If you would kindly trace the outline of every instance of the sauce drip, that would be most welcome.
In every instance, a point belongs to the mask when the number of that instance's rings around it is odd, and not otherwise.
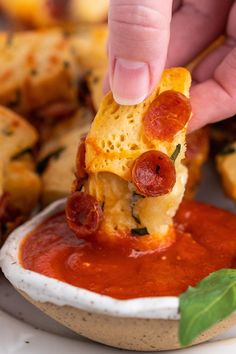
[[[86,240],[78,239],[67,225],[64,212],[59,213],[51,217],[39,226],[23,240],[21,250],[21,261],[24,268],[31,270],[76,286],[119,299],[126,299],[138,297],[161,296],[173,296],[178,295],[185,291],[189,285],[193,286],[211,272],[224,268],[236,268],[236,215],[214,207],[191,201],[184,201],[181,206],[175,218],[176,242],[165,250],[157,252],[141,253],[131,247],[123,247],[122,244],[114,246],[110,244],[100,244],[94,239]]]

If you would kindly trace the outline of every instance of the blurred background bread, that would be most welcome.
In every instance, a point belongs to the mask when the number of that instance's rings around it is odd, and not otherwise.
[[[0,4],[7,17],[14,22],[22,23],[28,26],[39,28],[58,25],[58,24],[63,25],[73,23],[94,23],[105,22],[107,18],[109,0],[1,0]]]
[[[1,106],[0,109],[0,194],[0,243],[2,243],[7,236],[14,228],[27,219],[39,202],[41,191],[41,182],[40,178],[36,172],[36,165],[33,156],[33,151],[38,139],[38,135],[34,127],[32,126],[20,116],[6,108]]]

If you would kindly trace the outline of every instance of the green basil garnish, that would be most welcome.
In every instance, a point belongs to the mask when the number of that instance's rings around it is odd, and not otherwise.
[[[212,273],[204,279],[198,283],[196,287],[189,287],[187,291],[180,296],[180,314],[181,316],[179,330],[179,341],[182,346],[187,346],[198,336],[203,332],[228,316],[236,310],[236,269],[222,269]]]

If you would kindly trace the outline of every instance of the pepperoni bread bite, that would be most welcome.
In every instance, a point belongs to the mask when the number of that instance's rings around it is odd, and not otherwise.
[[[42,144],[39,154],[38,171],[41,175],[42,179],[42,201],[44,205],[48,204],[60,198],[68,196],[71,190],[71,185],[74,179],[75,173],[75,161],[76,157],[78,140],[87,134],[89,130],[93,115],[87,108],[81,108],[75,115],[59,123],[53,127],[50,138]]]
[[[26,219],[35,207],[39,198],[41,190],[41,182],[39,177],[35,171],[35,164],[32,155],[32,150],[38,138],[36,131],[31,125],[22,118],[4,107],[0,107],[0,194],[0,243],[2,243],[9,232]]]
[[[71,40],[61,30],[52,30],[48,31],[36,32],[32,31],[15,33],[0,33],[0,103],[14,110],[23,114],[27,114],[41,110],[50,104],[54,104],[58,102],[71,105],[75,103],[77,99],[77,85],[79,74],[78,64],[72,46]]]
[[[187,124],[191,114],[191,109],[188,97],[190,84],[190,76],[187,70],[183,68],[174,68],[165,70],[159,85],[143,103],[133,106],[123,106],[116,104],[110,92],[104,99],[96,116],[86,140],[81,142],[77,157],[75,192],[68,200],[66,211],[68,223],[79,237],[84,237],[96,233],[100,239],[115,241],[119,239],[130,240],[139,248],[166,247],[176,239],[172,219],[183,197],[187,176],[187,168],[182,164],[185,154],[185,140]]]
[[[30,148],[36,143],[37,139],[37,134],[35,130],[31,125],[18,115],[6,108],[0,106],[0,160],[4,163],[8,163],[12,158],[20,153],[26,149]]]
[[[73,31],[69,32],[71,35],[71,41],[79,64],[81,68],[84,72],[95,69],[104,68],[107,66],[107,48],[108,32],[108,28],[107,24],[101,24],[94,26],[79,26]]]

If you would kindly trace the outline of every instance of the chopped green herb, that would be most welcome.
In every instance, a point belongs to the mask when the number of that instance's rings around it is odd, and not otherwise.
[[[2,129],[2,134],[6,136],[12,136],[13,134],[13,132],[10,127],[6,127]]]
[[[135,228],[131,229],[131,233],[136,236],[142,236],[149,235],[148,231],[146,227],[141,227],[143,228]]]
[[[230,145],[228,145],[224,147],[219,153],[219,155],[226,155],[236,152],[236,146]]]
[[[32,154],[33,151],[32,148],[27,148],[23,150],[16,154],[12,157],[12,160],[15,160],[25,155],[26,154]]]
[[[30,73],[32,76],[36,76],[38,73],[37,69],[33,68],[32,68],[30,72]]]
[[[181,150],[181,144],[177,144],[175,150],[171,156],[170,159],[174,161],[174,163],[179,154]]]
[[[132,215],[132,216],[137,223],[140,224],[141,224],[140,220],[137,214],[135,214],[134,209],[133,207],[131,211]]]
[[[46,169],[48,164],[51,159],[57,159],[59,158],[61,154],[65,149],[64,147],[60,147],[55,151],[51,152],[41,160],[38,162],[37,167],[37,172],[40,174],[42,174],[45,170]]]
[[[134,191],[133,192],[131,198],[131,204],[130,202],[131,212],[132,216],[137,223],[140,224],[140,220],[139,217],[135,211],[135,206],[138,201],[143,198],[145,197],[139,194]]]
[[[70,67],[70,63],[68,61],[64,61],[63,63],[64,67],[64,69],[68,69]]]
[[[132,202],[137,202],[139,200],[144,198],[144,196],[140,194],[135,191],[133,191],[132,196]]]
[[[17,89],[15,92],[15,98],[11,101],[8,103],[8,107],[13,109],[19,106],[21,99],[21,93],[20,89]]]

